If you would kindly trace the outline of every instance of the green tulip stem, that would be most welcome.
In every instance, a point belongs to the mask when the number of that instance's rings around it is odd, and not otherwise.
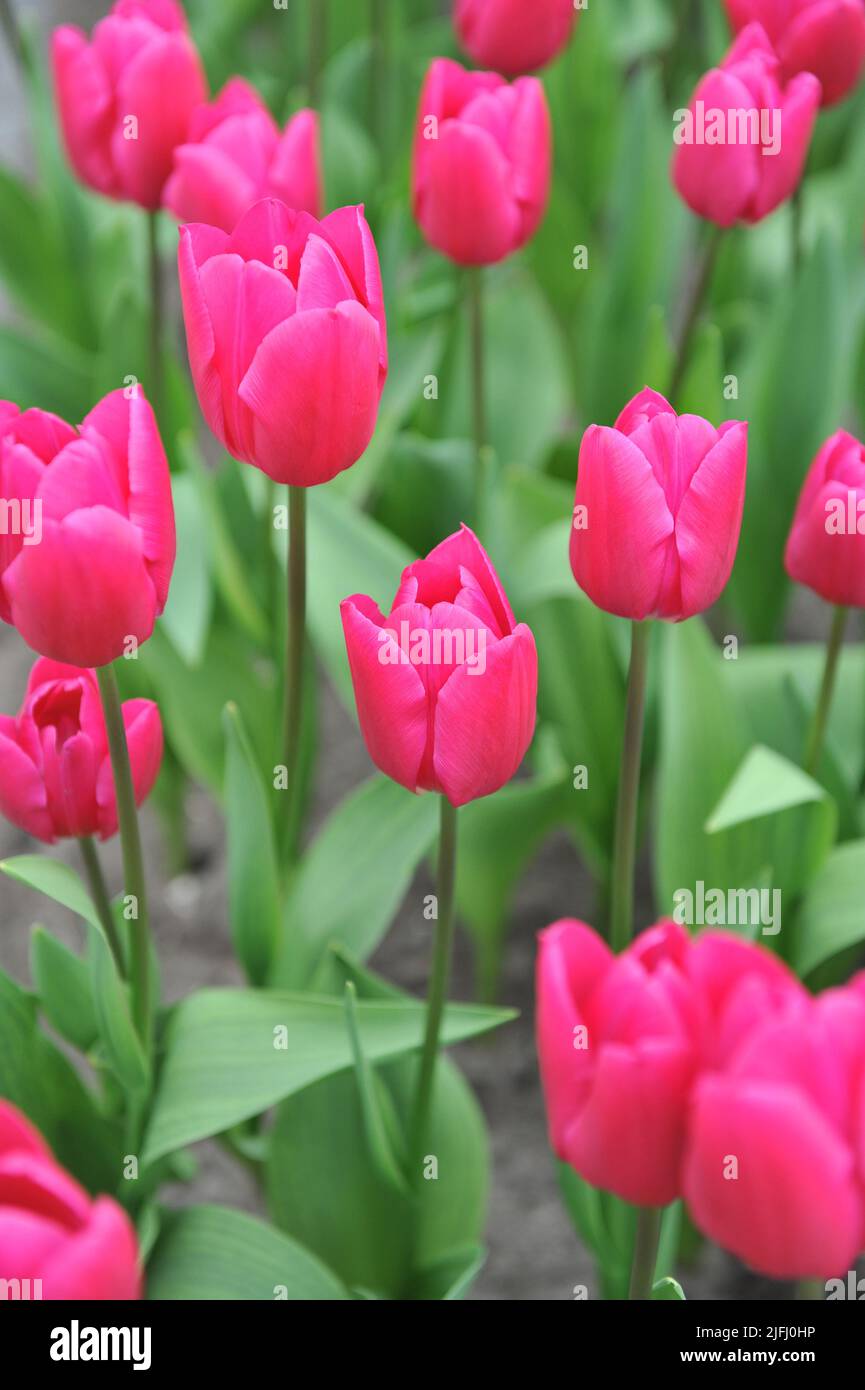
[[[78,841],[91,896],[121,979],[126,977],[126,970],[123,947],[114,919],[110,900],[96,846],[92,836],[81,836]]]
[[[629,1289],[629,1300],[651,1300],[661,1227],[662,1209],[654,1207],[641,1208],[638,1215]]]
[[[387,74],[389,66],[388,37],[388,0],[370,0],[371,20],[370,99],[370,115],[371,127],[382,164],[382,169],[386,170],[386,156]]]
[[[302,720],[306,611],[306,489],[299,486],[288,486],[289,525],[288,531],[286,656],[284,690],[283,761],[286,770],[285,813],[282,823],[285,831],[285,844],[293,856],[299,821],[300,797],[299,783],[302,741]]]
[[[486,468],[488,449],[486,407],[484,327],[483,300],[483,271],[481,267],[472,267],[467,271],[470,342],[472,418],[475,459],[474,519],[479,530],[483,521],[487,487]]]
[[[321,75],[325,60],[327,41],[327,0],[309,0],[309,37],[308,60],[308,105],[314,109],[319,109],[320,99]]]
[[[133,1020],[146,1056],[151,1056],[151,1014],[150,947],[146,885],[140,830],[120,695],[115,670],[111,665],[98,668],[97,672],[112,765],[122,851],[125,895],[131,923],[130,977]]]
[[[437,915],[432,965],[427,1004],[425,1034],[409,1128],[409,1183],[418,1192],[423,1176],[423,1164],[428,1137],[441,1025],[449,980],[455,925],[454,903],[457,847],[457,811],[443,795],[440,804],[440,827],[437,876]]]
[[[611,892],[611,945],[616,952],[627,948],[633,933],[633,909],[637,816],[649,645],[651,629],[649,622],[632,622],[631,653],[627,689],[623,743],[616,813]]]
[[[722,227],[712,227],[697,258],[683,304],[676,343],[674,363],[667,395],[671,404],[676,407],[679,393],[689,364],[692,342],[698,318],[709,288],[724,232]]]
[[[830,634],[827,642],[823,674],[817,703],[808,734],[803,766],[805,771],[811,776],[817,776],[834,689],[848,611],[845,606],[835,606]]]
[[[151,308],[149,326],[149,378],[147,394],[161,429],[165,427],[162,419],[164,384],[162,349],[163,319],[163,307],[162,284],[158,246],[158,210],[147,213],[149,283]]]

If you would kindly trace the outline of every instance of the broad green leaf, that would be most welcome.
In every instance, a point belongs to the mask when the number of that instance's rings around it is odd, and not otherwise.
[[[239,1211],[210,1205],[190,1207],[163,1217],[160,1233],[147,1268],[147,1296],[150,1300],[297,1301],[333,1301],[349,1299],[349,1294],[334,1275],[309,1251],[263,1222]]]
[[[437,797],[414,795],[382,776],[375,776],[350,794],[334,811],[307,852],[290,886],[271,983],[294,988],[307,982],[324,949],[333,942],[342,942],[355,956],[364,959],[381,940],[406,892],[417,866],[434,841],[437,824]]]
[[[351,1042],[355,1075],[368,1153],[378,1175],[384,1183],[401,1195],[408,1195],[409,1189],[401,1165],[405,1160],[404,1150],[398,1157],[393,1135],[399,1130],[393,1111],[388,1111],[389,1099],[364,1053],[356,1016],[357,989],[353,981],[346,981],[344,999],[347,1026]]]
[[[166,631],[178,653],[189,666],[196,666],[202,661],[212,612],[213,590],[210,569],[209,530],[201,514],[198,485],[190,475],[180,474],[173,477],[172,486],[177,534],[177,555],[168,601],[161,619],[161,626]]]
[[[341,1000],[271,991],[205,990],[189,997],[176,1007],[166,1033],[165,1052],[145,1144],[147,1162],[197,1140],[223,1131],[327,1076],[350,1068],[353,1059]],[[358,1025],[365,1053],[371,1062],[397,1057],[420,1046],[426,1009],[418,1002],[359,1002]],[[512,1018],[512,1012],[469,1005],[449,1005],[443,1021],[443,1040],[446,1045],[484,1032]]]
[[[227,745],[225,800],[228,842],[229,918],[236,952],[251,982],[260,986],[266,980],[279,933],[281,909],[276,847],[267,794],[237,707],[229,703],[223,717]]]
[[[682,1287],[672,1276],[666,1276],[654,1283],[651,1296],[652,1301],[686,1301],[686,1296]]]
[[[21,855],[0,862],[0,872],[48,897],[76,914],[103,936],[103,930],[96,909],[80,878],[71,867],[46,855]]]
[[[96,1039],[99,1031],[87,965],[65,945],[40,926],[35,926],[31,938],[31,969],[42,1011],[59,1034],[84,1053],[88,1052]]]
[[[836,955],[865,941],[865,841],[859,840],[836,847],[807,889],[797,915],[791,962],[797,973],[804,977]]]
[[[61,1164],[70,1170],[91,1193],[116,1191],[121,1179],[122,1133],[100,1113],[95,1100],[69,1062],[37,1027],[38,1000],[28,995],[7,976],[0,971],[0,1096],[20,1108],[44,1136]]]
[[[107,1061],[125,1090],[130,1093],[143,1095],[148,1088],[150,1072],[148,1062],[132,1021],[127,990],[120,978],[115,963],[105,939],[101,932],[91,928],[88,935],[88,946],[93,1002]],[[140,929],[137,923],[132,923],[132,931]]]
[[[81,420],[93,404],[92,382],[94,370],[94,361],[83,349],[51,334],[28,333],[12,327],[0,326],[0,376],[2,380],[4,397],[13,400],[23,409],[36,406],[53,412],[68,420]]]

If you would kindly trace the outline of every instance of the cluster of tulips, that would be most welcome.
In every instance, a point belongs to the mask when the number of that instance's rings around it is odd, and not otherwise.
[[[610,944],[583,922],[560,920],[541,934],[538,959],[538,1048],[553,1150],[585,1181],[642,1208],[642,1249],[659,1209],[683,1196],[700,1232],[773,1277],[827,1278],[847,1268],[865,1244],[865,977],[814,998],[775,956],[728,933],[689,934],[666,919],[633,940],[633,883],[644,705],[652,619],[680,623],[710,608],[731,577],[746,501],[747,423],[711,421],[674,409],[690,337],[683,334],[673,383],[639,392],[611,426],[590,424],[581,441],[569,557],[576,584],[597,607],[632,623],[631,661],[614,846]],[[285,806],[296,805],[303,696],[306,492],[355,465],[371,441],[388,372],[387,326],[377,245],[360,206],[324,213],[318,114],[304,109],[281,132],[253,88],[234,77],[212,101],[178,0],[118,0],[90,37],[68,26],[53,34],[56,111],[75,175],[96,193],[174,215],[179,226],[178,277],[192,380],[206,425],[227,452],[290,490]],[[151,699],[120,700],[114,666],[148,641],[169,597],[176,546],[171,474],[154,406],[139,383],[110,392],[76,428],[44,410],[0,406],[0,492],[41,517],[41,535],[0,537],[0,615],[38,655],[18,715],[0,720],[0,811],[37,840],[79,839],[101,923],[145,1059],[153,1058],[155,1005],[146,883],[136,811],[154,786],[164,749],[160,712]],[[477,515],[406,569],[387,613],[367,594],[345,597],[340,610],[361,731],[373,764],[401,787],[441,797],[436,953],[409,1127],[406,1179],[415,1185],[427,1146],[454,925],[456,809],[499,791],[517,772],[535,733],[539,654],[531,629],[517,618],[482,541],[491,488],[481,412],[476,412]],[[579,11],[571,0],[456,0],[456,33],[479,72],[444,58],[433,61],[419,99],[412,177],[413,214],[430,245],[473,273],[514,253],[533,237],[545,213],[551,178],[551,121],[541,80],[523,74],[552,60],[570,40]],[[781,148],[682,142],[675,150],[671,177],[688,207],[720,228],[759,221],[797,190],[818,108],[845,97],[865,65],[865,7],[857,0],[801,0],[792,6],[729,0],[735,40],[727,57],[700,82],[691,106],[781,112]],[[14,1106],[0,1103],[0,1275],[42,1278],[46,1297],[141,1297],[142,1279],[133,1226],[111,1197],[90,1198],[55,1162],[39,1134]],[[786,551],[788,575],[840,609],[865,606],[865,535],[826,528],[827,505],[865,497],[865,449],[841,430],[821,447],[803,487]],[[122,834],[126,900],[135,905],[121,931],[103,885],[94,842]],[[810,760],[816,768],[831,695],[831,660]],[[632,1281],[634,1297],[652,1296],[653,1250]],[[159,409],[157,369],[148,390]]]

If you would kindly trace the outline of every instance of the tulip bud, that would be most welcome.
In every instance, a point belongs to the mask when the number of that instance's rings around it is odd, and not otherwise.
[[[660,394],[645,387],[623,410],[613,428],[590,425],[581,442],[570,550],[571,567],[577,583],[600,609],[638,621],[654,616],[678,622],[708,608],[719,597],[730,575],[738,543],[744,502],[747,453],[747,423],[728,420],[717,429],[700,416],[678,415]]]
[[[113,775],[98,685],[94,672],[42,658],[35,663],[29,678],[25,698],[17,717],[0,716],[0,811],[7,819],[40,840],[51,844],[59,838],[97,836],[103,840],[117,833],[118,821]],[[150,793],[158,774],[164,747],[159,708],[150,700],[132,699],[122,705],[136,803],[140,805]]]
[[[6,1100],[0,1100],[0,1281],[29,1281],[40,1289],[33,1297],[58,1301],[130,1301],[142,1298],[142,1278],[136,1234],[128,1216],[110,1196],[92,1197],[58,1164],[44,1140],[19,1110]]]
[[[318,117],[313,110],[301,110],[292,117],[282,133],[257,93],[241,78],[232,78],[213,102],[194,111],[186,141],[174,150],[174,169],[165,187],[163,205],[181,221],[206,223],[231,233],[248,208],[268,195],[277,198],[292,208],[321,217],[323,200]]]
[[[724,228],[741,220],[753,224],[769,214],[796,190],[803,170],[820,98],[820,84],[812,74],[803,72],[784,83],[779,73],[779,62],[760,24],[751,24],[742,31],[720,66],[709,71],[699,82],[689,108],[676,113],[675,152],[672,163],[672,179],[679,194],[694,213]]]
[[[186,137],[192,112],[207,98],[207,86],[199,56],[187,32],[184,12],[176,0],[116,0],[110,14],[96,24],[90,42],[78,27],[64,25],[53,32],[51,50],[55,92],[62,133],[69,160],[79,179],[98,192],[115,199],[132,201],[151,211],[159,208],[175,149]]]
[[[306,487],[325,482],[358,460],[372,437],[387,369],[386,326],[378,254],[361,207],[345,207],[319,221],[269,198],[249,209],[231,234],[203,224],[191,224],[180,228],[179,273],[190,365],[201,409],[212,431],[234,457],[255,465],[277,482]]]
[[[34,408],[21,413],[7,403],[0,415],[0,493],[11,521],[0,535],[0,618],[14,625],[31,648],[55,660],[82,667],[106,665],[147,639],[167,599],[175,555],[175,527],[169,470],[153,412],[138,386],[130,396],[122,388],[108,395],[89,413],[78,431],[54,415]]]
[[[525,0],[455,0],[454,20],[460,42],[474,63],[511,76],[531,71],[550,63],[567,44],[578,16],[575,0],[534,0],[528,5]]]
[[[580,921],[561,920],[540,933],[537,966],[537,1043],[552,1150],[590,1183],[640,1205],[663,1206],[680,1195],[692,1088],[702,1071],[716,1068],[734,1043],[752,1027],[793,1007],[806,993],[788,970],[766,951],[728,933],[706,932],[692,942],[684,928],[667,919],[640,935],[621,955],[615,956],[597,934]]]
[[[822,85],[822,105],[832,105],[846,96],[860,79],[865,61],[865,5],[862,0],[794,0],[790,3],[778,4],[776,0],[725,0],[730,23],[736,34],[754,20],[763,26],[779,57],[782,77],[786,81],[803,72],[813,73]]]
[[[388,617],[382,614],[372,599],[360,594],[342,601],[341,613],[361,729],[372,761],[386,774],[411,791],[440,791],[455,807],[495,792],[514,775],[531,741],[536,720],[537,654],[531,630],[516,622],[492,563],[472,531],[464,526],[423,558],[406,568]]]
[[[755,1269],[774,1278],[828,1278],[852,1268],[865,1240],[865,1175],[861,1146],[862,1057],[865,1053],[865,995],[853,988],[829,991],[816,1000],[802,994],[784,1011],[755,1022],[728,1052],[723,1070],[702,1075],[694,1090],[687,1148],[683,1168],[683,1190],[698,1229]]]
[[[494,72],[470,72],[450,60],[438,59],[432,63],[421,94],[414,147],[412,184],[414,215],[429,243],[451,259],[466,266],[496,263],[521,247],[535,234],[545,211],[550,186],[551,130],[549,113],[542,85],[536,78],[520,78],[510,86]]]
[[[793,580],[809,587],[827,601],[835,605],[865,607],[865,447],[847,431],[839,430],[825,442],[812,462],[798,501],[785,552],[785,568]]]

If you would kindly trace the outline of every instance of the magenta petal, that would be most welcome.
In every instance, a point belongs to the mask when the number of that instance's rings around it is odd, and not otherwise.
[[[820,104],[820,84],[809,71],[794,78],[784,92],[779,112],[781,139],[780,150],[773,155],[762,152],[759,158],[759,187],[747,215],[749,221],[757,221],[772,211],[795,191],[803,172],[814,125]]]
[[[418,791],[420,770],[428,737],[428,698],[423,680],[411,662],[400,660],[400,648],[394,639],[380,636],[386,629],[371,615],[375,607],[362,595],[342,601],[340,608],[360,727],[371,759],[380,770],[411,791]]]
[[[511,169],[503,152],[494,139],[483,129],[457,121],[447,120],[439,127],[438,138],[427,142],[432,148],[426,155],[423,177],[416,193],[416,215],[425,235],[432,245],[458,263],[466,265],[492,264],[504,258],[517,247],[521,231],[521,213],[513,193]]]
[[[44,1298],[55,1300],[136,1300],[141,1297],[142,1283],[135,1233],[128,1216],[112,1199],[103,1196],[96,1199],[91,1208],[86,1225],[57,1248],[46,1262],[42,1273]]]
[[[117,88],[117,113],[120,124],[112,139],[112,151],[125,196],[152,210],[160,206],[163,188],[170,174],[174,149],[185,140],[193,111],[207,97],[207,86],[196,49],[187,34],[175,31],[144,46],[122,71]],[[138,120],[138,139],[124,138],[123,122],[130,115]]]
[[[378,411],[380,339],[377,321],[353,299],[330,309],[311,310],[283,321],[264,338],[240,386],[239,397],[251,414],[252,445],[248,456],[275,481],[308,487],[325,482],[355,462],[366,449],[374,430]]]
[[[485,670],[460,666],[439,692],[435,713],[434,768],[439,785],[452,805],[459,806],[500,789],[516,772],[534,735],[537,700],[537,654],[533,635],[527,626],[519,623],[510,636],[487,646]]]
[[[859,81],[865,62],[865,10],[860,0],[818,0],[802,8],[789,25],[777,47],[787,76],[805,72],[813,73],[821,84],[823,105],[831,105],[843,99]]]
[[[163,204],[178,220],[210,224],[230,233],[242,215],[255,199],[258,190],[246,171],[232,162],[223,151],[205,143],[181,145],[174,151],[174,169],[164,188]]]
[[[141,806],[152,790],[160,769],[163,750],[163,736],[161,720],[157,704],[147,699],[132,699],[124,703],[122,712],[127,739],[136,805]],[[99,835],[104,840],[117,832],[118,824],[114,779],[110,757],[107,753],[99,767],[96,785],[96,798],[98,805]]]
[[[35,837],[47,843],[53,843],[55,832],[47,805],[46,790],[39,770],[14,737],[14,721],[0,716],[0,813],[8,820]]]
[[[677,512],[675,527],[676,544],[679,560],[680,607],[674,616],[685,619],[708,608],[720,595],[729,579],[737,549],[744,505],[747,461],[747,423],[737,422],[734,427],[725,431],[699,464]]]
[[[317,112],[303,108],[290,119],[277,146],[268,175],[269,190],[290,206],[306,211],[314,217],[321,217],[324,200],[321,170],[319,124]]]
[[[745,215],[759,188],[761,155],[759,148],[739,143],[698,143],[677,143],[672,164],[673,180],[677,191],[692,211],[722,227],[729,227]],[[693,115],[697,102],[702,102],[706,111],[752,110],[755,102],[746,86],[736,75],[714,68],[699,82],[690,106]]]

